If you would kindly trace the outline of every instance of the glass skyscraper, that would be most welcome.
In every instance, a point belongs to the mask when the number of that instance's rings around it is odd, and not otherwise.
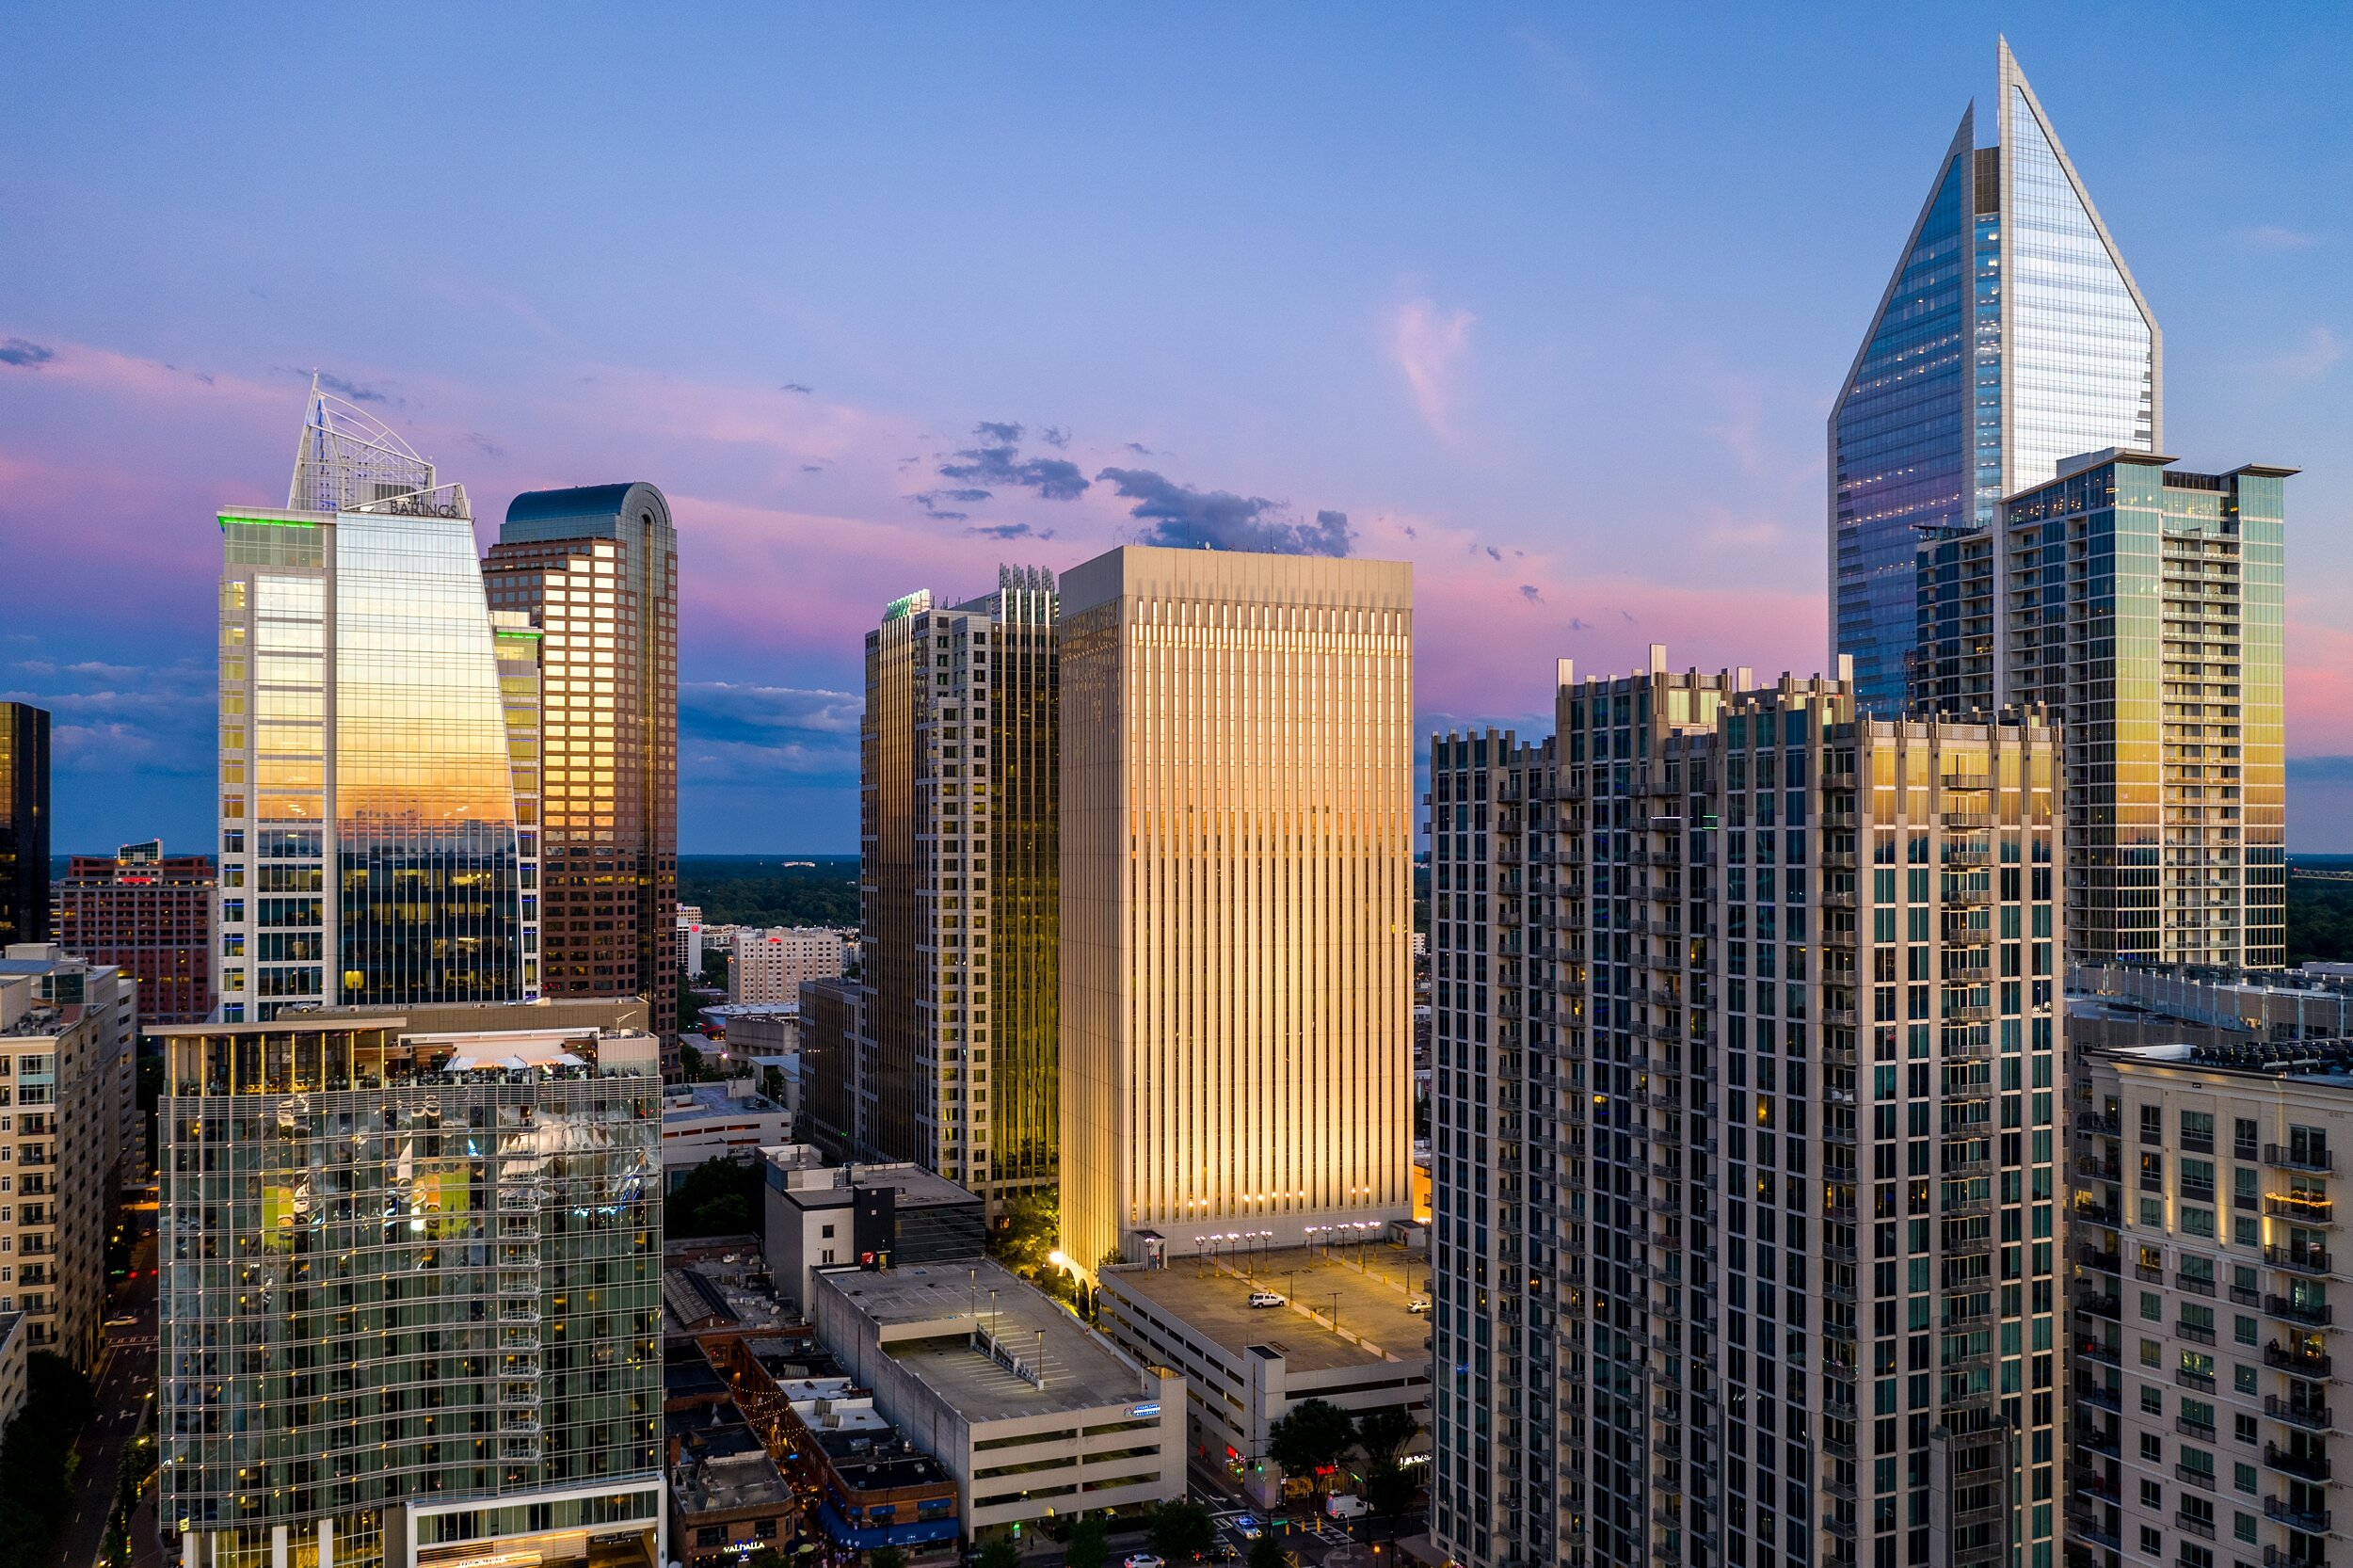
[[[266,1020],[289,1005],[508,1000],[536,995],[536,825],[519,818],[516,783],[536,779],[536,703],[506,703],[495,637],[529,634],[520,625],[497,630],[485,598],[466,495],[381,424],[313,386],[286,508],[223,510],[219,603],[221,898],[219,1004],[226,1021]]]
[[[1891,716],[1907,702],[1915,618],[1915,552],[1921,544],[1993,523],[2003,498],[2055,477],[2060,458],[2110,447],[2153,451],[2162,438],[2162,343],[2159,328],[2006,41],[1998,49],[1997,146],[1975,146],[1975,109],[1965,112],[1832,412],[1829,424],[1834,651],[1854,657],[1857,700],[1866,712]]]

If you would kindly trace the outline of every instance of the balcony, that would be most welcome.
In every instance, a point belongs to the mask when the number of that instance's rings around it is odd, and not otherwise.
[[[2292,1507],[2286,1498],[2267,1496],[2265,1500],[2265,1512],[2266,1517],[2309,1533],[2325,1534],[2331,1529],[2331,1513],[2326,1509],[2302,1509]]]
[[[2326,1483],[2331,1479],[2331,1465],[2325,1454],[2300,1453],[2281,1448],[2275,1444],[2265,1443],[2264,1462],[2266,1467],[2316,1483]]]
[[[2289,1146],[2267,1144],[2264,1147],[2264,1163],[2277,1167],[2292,1170],[2323,1174],[2333,1174],[2333,1155],[2325,1148],[2307,1148],[2299,1150]]]
[[[2217,1429],[2211,1422],[2193,1419],[2187,1416],[2177,1416],[2175,1424],[2177,1432],[2206,1442],[2213,1442],[2216,1438]]]
[[[2121,1367],[2121,1356],[2118,1349],[2093,1340],[2079,1340],[2077,1347],[2078,1355],[2088,1360],[2110,1367]]]
[[[2327,1432],[2333,1430],[2332,1414],[2329,1406],[2291,1400],[2275,1395],[2265,1397],[2265,1413],[2271,1418],[2313,1432]]]
[[[2186,1369],[2177,1369],[2174,1374],[2174,1381],[2178,1386],[2202,1392],[2213,1392],[2216,1386],[2216,1379],[2212,1375],[2196,1372]]]
[[[2217,1292],[2216,1281],[2210,1275],[2195,1275],[2185,1273],[2177,1273],[2173,1282],[2177,1288],[2193,1293],[2209,1297],[2215,1296]]]
[[[2265,1257],[2267,1264],[2273,1267],[2313,1275],[2329,1275],[2334,1272],[2331,1256],[2328,1250],[2317,1245],[2291,1246],[2274,1246],[2265,1248]]]
[[[2078,1383],[2074,1391],[2078,1400],[2101,1409],[2121,1413],[2121,1391],[2088,1383]]]
[[[2089,1248],[2079,1248],[2076,1255],[2077,1261],[2082,1265],[2095,1272],[2116,1274],[2121,1272],[2121,1256],[2120,1251],[2104,1251]]]
[[[2265,1194],[2264,1210],[2266,1214],[2305,1224],[2332,1224],[2333,1205],[2331,1199],[2305,1194]]]
[[[2327,1327],[2332,1323],[2332,1309],[2328,1304],[2301,1302],[2289,1298],[2273,1295],[2265,1298],[2265,1310],[2269,1315],[2313,1327]]]
[[[2326,1379],[2332,1375],[2332,1360],[2329,1354],[2299,1348],[2291,1348],[2274,1339],[2265,1345],[2263,1357],[2266,1365],[2306,1377]]]
[[[2175,1471],[2177,1480],[2207,1491],[2217,1490],[2215,1471],[2196,1467],[2186,1464],[2176,1464]]]
[[[2076,1311],[2082,1316],[2112,1321],[2120,1321],[2121,1303],[2118,1295],[2111,1293],[2086,1297],[2076,1303]]]
[[[2216,1539],[2216,1527],[2212,1520],[2200,1518],[2185,1512],[2179,1512],[2176,1516],[2176,1527],[2187,1534],[2208,1540]]]

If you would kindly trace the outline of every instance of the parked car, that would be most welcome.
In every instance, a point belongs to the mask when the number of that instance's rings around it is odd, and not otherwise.
[[[1278,1293],[1263,1290],[1253,1290],[1249,1297],[1248,1305],[1253,1308],[1279,1307],[1286,1304],[1286,1298]]]
[[[1123,1568],[1166,1568],[1165,1560],[1148,1551],[1130,1555],[1123,1560]]]
[[[1417,1295],[1410,1297],[1407,1305],[1408,1313],[1420,1314],[1428,1313],[1432,1307],[1431,1299],[1425,1295]]]
[[[1325,1498],[1325,1508],[1328,1516],[1335,1519],[1350,1519],[1363,1516],[1369,1512],[1369,1506],[1363,1497],[1335,1492]]]

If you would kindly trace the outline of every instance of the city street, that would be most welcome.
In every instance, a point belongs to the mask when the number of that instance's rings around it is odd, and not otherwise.
[[[144,1231],[134,1245],[131,1265],[136,1278],[118,1289],[109,1304],[104,1344],[95,1382],[95,1411],[80,1439],[75,1506],[67,1528],[60,1568],[88,1568],[98,1560],[115,1492],[118,1462],[125,1446],[141,1427],[154,1382],[157,1351],[154,1209],[133,1208],[129,1218]]]

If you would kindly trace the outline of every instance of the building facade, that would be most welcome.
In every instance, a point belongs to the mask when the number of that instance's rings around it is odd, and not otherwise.
[[[1971,1568],[2051,1558],[2059,1502],[2054,1128],[2062,911],[2055,729],[2038,713],[1968,724],[1860,719],[1847,681],[1670,672],[1657,648],[1646,672],[1577,681],[1561,667],[1555,738],[1536,745],[1501,731],[1433,737],[1433,1535],[1464,1563],[1874,1565]]]
[[[2153,1560],[2207,1568],[2241,1563],[2306,1568],[2345,1560],[2346,1483],[2334,1478],[2332,1448],[2340,1452],[2333,1307],[2345,1300],[2349,1272],[2333,1234],[2334,1157],[2353,1141],[2353,1048],[2342,1041],[2207,1047],[2165,1045],[2079,1052],[2070,1105],[2075,1154],[2074,1202],[2071,1216],[2073,1432],[2068,1559],[2092,1568]]]
[[[797,1001],[804,982],[839,978],[845,972],[850,950],[843,932],[821,926],[739,930],[728,969],[728,999],[730,1005],[769,1004]]]
[[[1088,1272],[1109,1259],[1143,1262],[1181,1229],[1248,1228],[1297,1245],[1318,1225],[1405,1217],[1411,1207],[1412,593],[1409,565],[1349,559],[1125,546],[1070,570],[1062,581],[1062,1249]]]
[[[86,1371],[95,1367],[101,1347],[105,1289],[104,1232],[126,1144],[136,1134],[135,1062],[137,1029],[136,984],[115,968],[69,956],[52,944],[20,942],[0,957],[0,1312],[21,1312],[28,1348],[54,1351]]]
[[[518,819],[517,780],[536,767],[533,735],[510,728],[537,705],[506,703],[499,635],[484,596],[466,497],[382,424],[313,387],[287,508],[223,510],[219,605],[221,881],[217,1001],[225,1020],[264,1021],[295,1005],[520,999],[537,995],[536,825]]]
[[[0,948],[16,943],[47,940],[50,929],[50,716],[47,711],[18,702],[0,702]]]
[[[944,608],[923,591],[896,600],[866,641],[867,704],[861,732],[861,1050],[871,1068],[872,1110],[858,1129],[872,1156],[915,1160],[998,1201],[1051,1187],[1056,1170],[1058,1080],[1058,681],[1053,577],[1038,569],[1005,567],[993,592]]]
[[[2251,464],[2217,476],[2180,472],[2154,453],[2101,451],[2061,463],[2059,477],[2009,497],[1999,525],[1926,546],[1921,554],[1918,702],[1949,712],[2023,702],[2047,707],[2066,729],[2073,954],[2082,962],[2278,968],[2285,962],[2282,491],[2291,470]]]
[[[138,983],[142,1021],[149,1024],[200,1021],[208,1016],[212,1002],[211,970],[216,872],[211,855],[166,856],[160,840],[122,846],[114,856],[72,856],[66,875],[53,888],[54,940],[67,952],[120,969]]]
[[[2112,446],[2153,451],[2162,440],[2162,339],[2155,321],[2042,108],[2004,40],[1997,49],[1997,145],[1976,148],[1974,109],[1964,113],[1830,416],[1830,564],[1835,652],[1854,658],[1858,696],[1866,712],[1891,717],[1906,705],[1914,639],[1915,551],[1921,541],[1994,523],[2003,498],[2053,478],[2062,457]]]
[[[643,995],[665,1036],[677,1013],[677,544],[667,501],[654,486],[639,483],[527,492],[515,497],[482,568],[492,609],[519,613],[536,635],[543,682],[544,787],[541,792],[541,982],[550,996]]]
[[[660,1089],[653,1037],[563,1026],[453,1033],[413,1032],[400,1015],[165,1028],[158,1519],[167,1560],[194,1568],[268,1568],[296,1560],[344,1568],[427,1568],[443,1562],[576,1562],[654,1568],[663,1562]]]

